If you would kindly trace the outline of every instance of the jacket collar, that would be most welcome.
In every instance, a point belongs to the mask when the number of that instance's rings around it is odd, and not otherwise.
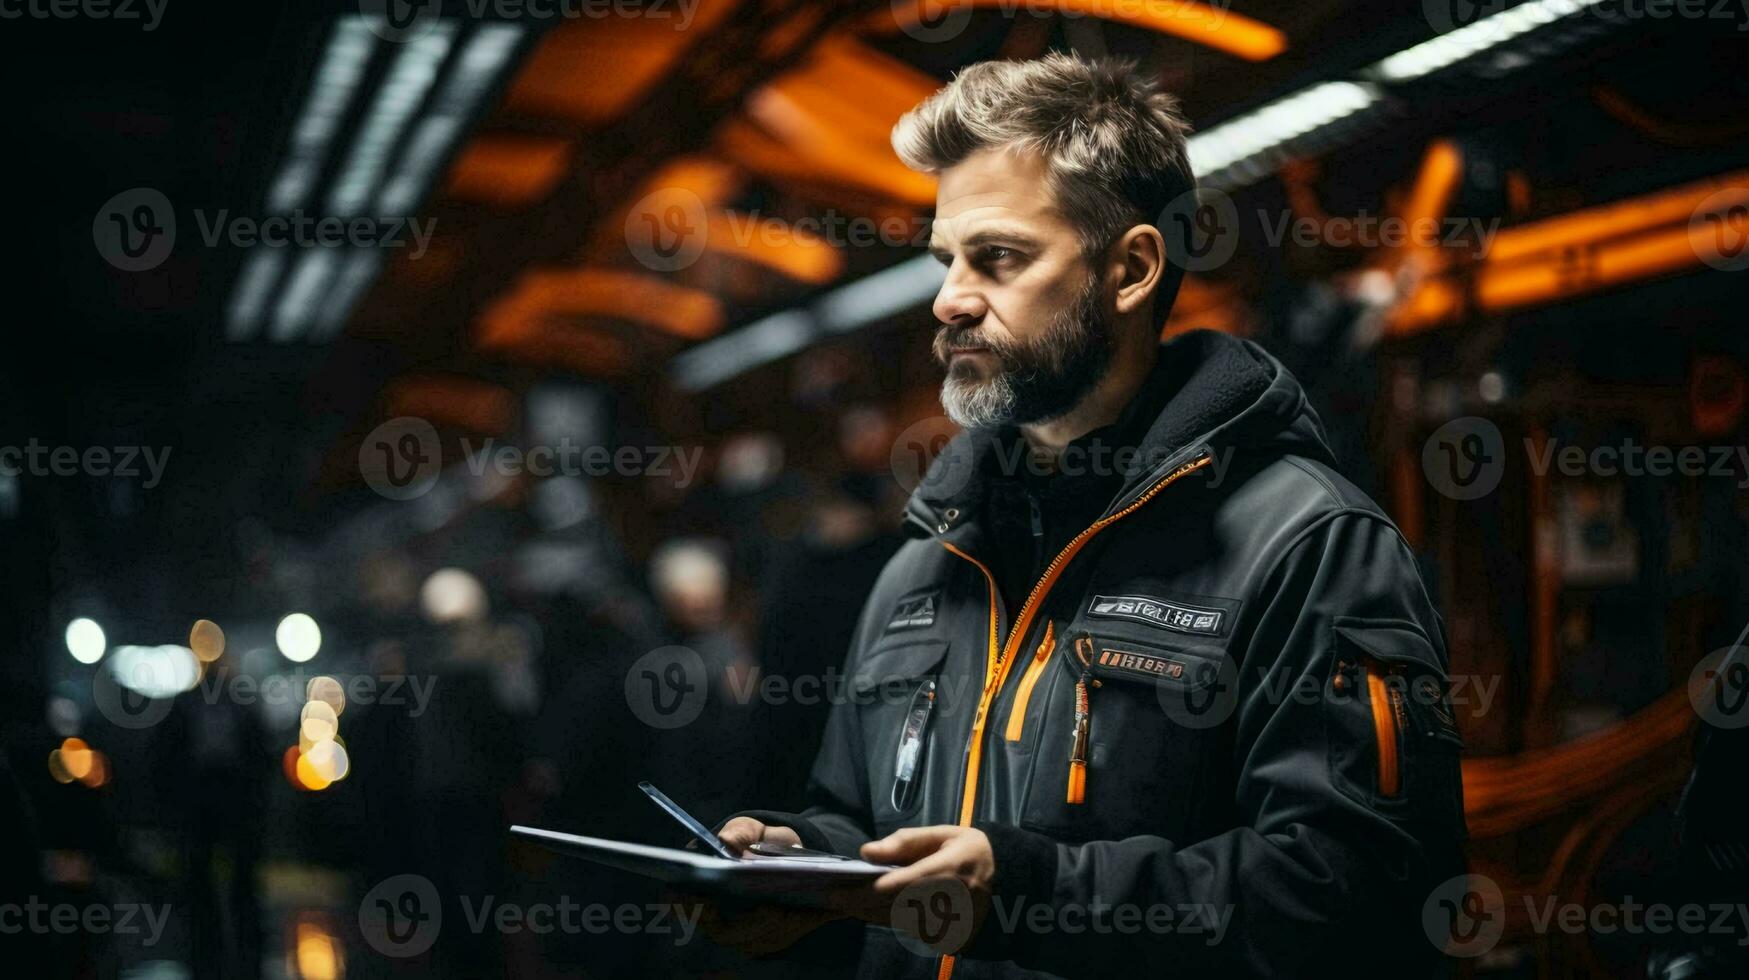
[[[1253,343],[1209,330],[1186,332],[1162,344],[1154,370],[1117,424],[1099,432],[1139,438],[1106,513],[1118,510],[1184,462],[1205,451],[1224,456],[1223,467],[1239,452],[1266,455],[1297,454],[1332,462],[1320,423],[1297,382],[1279,362]],[[1018,459],[1011,441],[1020,435],[1013,427],[961,431],[937,456],[907,504],[907,533],[939,536],[948,543],[961,546],[971,543],[990,482]],[[1152,421],[1142,426],[1141,419],[1151,414]]]

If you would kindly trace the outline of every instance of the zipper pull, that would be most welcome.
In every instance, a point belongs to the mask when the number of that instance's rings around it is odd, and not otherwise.
[[[1034,538],[1042,538],[1044,533],[1041,509],[1036,495],[1028,490],[1027,497],[1029,507],[1031,532]]]
[[[1090,719],[1090,715],[1086,684],[1083,679],[1076,683],[1074,724],[1067,792],[1067,803],[1072,804],[1083,804],[1085,799],[1086,769],[1086,756]]]
[[[1073,730],[1066,800],[1070,804],[1084,804],[1085,798],[1087,748],[1090,725],[1090,705],[1088,687],[1092,672],[1092,638],[1082,633],[1075,641],[1074,650],[1082,665],[1081,673],[1076,683],[1073,722]]]

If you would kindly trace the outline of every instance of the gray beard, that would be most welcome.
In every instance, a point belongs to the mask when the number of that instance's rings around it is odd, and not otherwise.
[[[1014,352],[999,352],[1003,368],[987,380],[970,373],[958,375],[950,368],[941,388],[941,401],[948,418],[961,428],[976,429],[1042,422],[1061,417],[1073,409],[1105,374],[1110,364],[1112,341],[1110,327],[1100,311],[1097,280],[1091,280],[1072,306],[1059,312],[1043,335],[1023,350],[1025,365],[1013,366]]]

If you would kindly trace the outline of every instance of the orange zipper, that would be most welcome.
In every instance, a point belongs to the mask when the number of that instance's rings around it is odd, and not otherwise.
[[[1055,645],[1054,623],[1047,622],[1046,633],[1022,679],[1011,712],[1005,735],[1007,742],[1019,742],[1023,737],[1026,712],[1032,692],[1049,660]]]
[[[1043,598],[1054,585],[1066,563],[1099,531],[1136,510],[1176,480],[1211,463],[1212,455],[1204,455],[1177,468],[1123,509],[1095,522],[1070,541],[1048,565],[1042,578],[1032,589],[1010,629],[1006,642],[1000,645],[997,628],[998,592],[994,576],[985,564],[950,543],[942,542],[947,550],[973,563],[986,577],[990,602],[990,622],[986,680],[970,734],[958,826],[969,826],[972,820],[980,771],[984,725],[994,695],[1001,688],[1014,659],[1010,654],[1022,642]],[[946,980],[952,973],[954,957],[944,956],[937,980]]]
[[[1369,661],[1365,665],[1371,709],[1378,752],[1378,781],[1380,794],[1387,797],[1396,797],[1400,789],[1399,740],[1399,714],[1402,709],[1397,688],[1386,683],[1386,675]]]

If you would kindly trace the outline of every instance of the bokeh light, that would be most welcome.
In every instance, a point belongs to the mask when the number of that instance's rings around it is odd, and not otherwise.
[[[339,681],[333,677],[324,675],[311,678],[306,688],[306,699],[313,702],[319,701],[327,704],[337,716],[344,711],[346,702],[343,688]]]
[[[441,623],[478,620],[486,616],[487,602],[484,588],[475,576],[460,568],[443,568],[431,574],[423,584],[420,594],[421,604],[426,616],[434,622]]]
[[[202,663],[210,663],[218,659],[225,651],[225,636],[223,631],[216,623],[206,619],[197,620],[191,629],[189,643],[190,648]]]
[[[277,648],[289,660],[299,663],[306,662],[313,658],[320,649],[322,638],[320,629],[313,618],[303,613],[292,613],[281,620],[276,628],[275,637]]]
[[[68,650],[74,659],[83,664],[93,664],[102,658],[107,648],[106,636],[100,625],[93,620],[82,617],[71,621],[65,629],[65,642]]]

